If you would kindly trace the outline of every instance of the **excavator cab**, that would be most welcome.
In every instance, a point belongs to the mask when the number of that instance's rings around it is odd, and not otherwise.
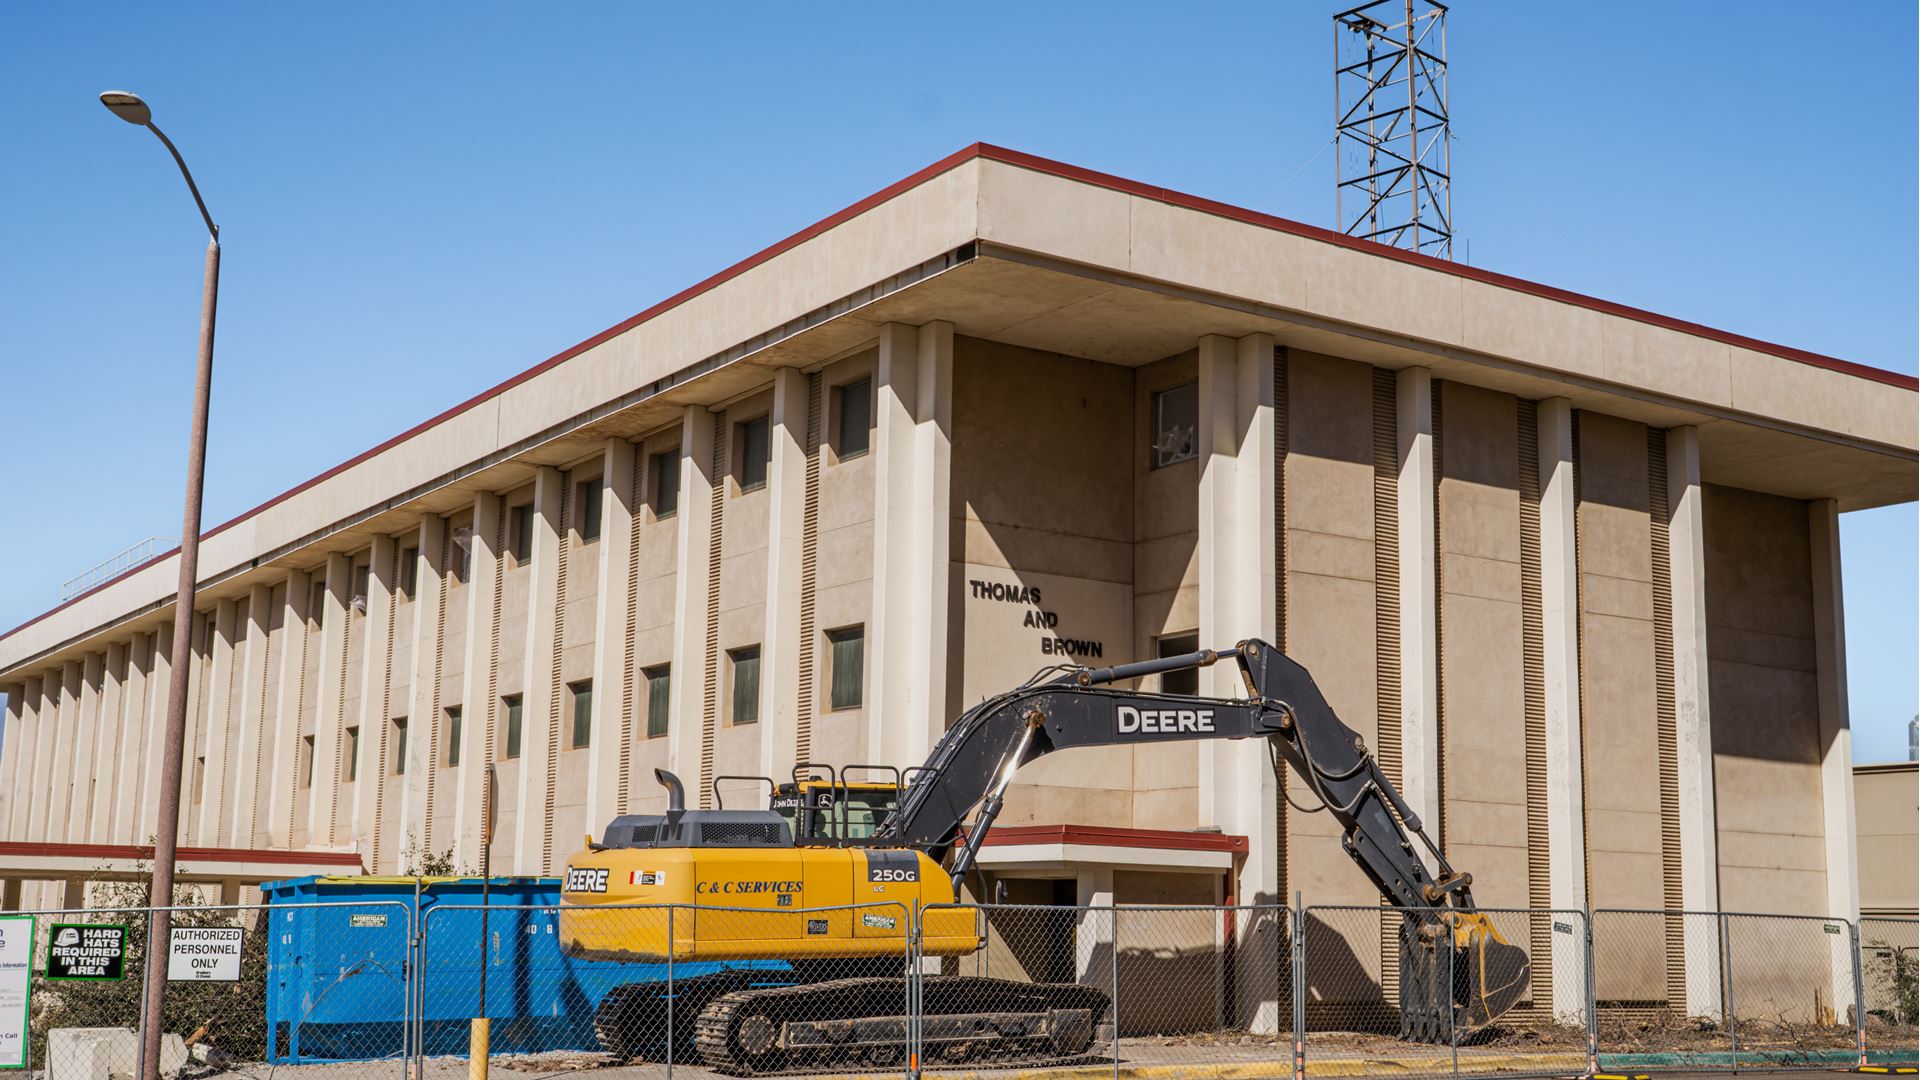
[[[853,764],[837,770],[831,765],[807,762],[795,766],[791,780],[775,786],[769,806],[788,820],[798,845],[829,845],[869,839],[898,804],[902,791],[902,771],[890,766]],[[892,774],[889,780],[850,779],[854,772]]]

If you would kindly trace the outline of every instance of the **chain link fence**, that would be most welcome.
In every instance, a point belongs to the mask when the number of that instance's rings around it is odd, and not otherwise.
[[[1920,987],[1920,921],[1910,919],[1863,917],[1858,925],[1864,1048],[1876,1060],[1893,1060],[1894,1055],[1911,1054],[1920,1043],[1920,1002],[1915,991]]]
[[[906,906],[895,903],[807,909],[686,906],[434,905],[422,914],[418,1037],[424,1075],[461,1075],[472,1057],[483,1054],[498,1068],[541,1074],[612,1065],[623,1066],[622,1076],[669,1075],[674,1069],[800,1076],[841,1069],[905,1071],[909,1063],[914,925]]]
[[[150,942],[151,908],[102,908],[34,912],[0,917],[0,936],[26,933],[30,941],[25,1055],[28,1068],[50,1080],[120,1080],[139,1075],[139,1035],[148,963],[166,964],[167,990],[162,1007],[161,1077],[222,1073],[262,1077],[281,1067],[325,1062],[328,1077],[404,1078],[409,1049],[409,944],[413,928],[406,905],[396,903],[343,903],[289,906],[188,904],[166,909],[170,926],[164,943]]]
[[[1363,1075],[1388,1070],[1420,1074],[1563,1075],[1588,1071],[1592,1036],[1585,915],[1579,911],[1482,910],[1477,917],[1450,910],[1318,905],[1303,908],[1299,922],[1299,1002],[1295,1013],[1307,1068],[1318,1075]]]
[[[143,907],[48,911],[0,917],[0,940],[30,934],[27,1080],[125,1080],[136,1074],[143,974],[149,958],[169,964],[162,1077],[192,1080],[223,1074],[262,1080],[282,1069],[316,1080],[459,1080],[478,1054],[493,1068],[539,1076],[617,1066],[621,1080],[671,1076],[889,1074],[953,1077],[1054,1069],[1089,1075],[1339,1076],[1372,1074],[1545,1076],[1713,1069],[1847,1068],[1861,1061],[1910,1064],[1916,1049],[1916,921],[1654,911],[1405,910],[1375,906],[1209,906],[865,905],[825,909],[441,904],[427,896],[418,916],[401,901],[174,907],[170,947],[155,955]]]
[[[1114,908],[1008,904],[956,905],[926,906],[920,920],[921,957],[916,965],[916,1047],[920,1063],[929,1073],[982,1067],[1063,1067],[1116,1062],[1114,1034],[1116,992],[1115,913]]]
[[[1855,927],[1846,920],[1804,916],[1701,912],[1605,910],[1594,912],[1595,999],[1602,1061],[1624,1069],[1685,1068],[1843,1068],[1857,1063],[1862,1053]]]

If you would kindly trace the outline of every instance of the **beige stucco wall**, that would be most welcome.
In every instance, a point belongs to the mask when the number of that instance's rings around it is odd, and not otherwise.
[[[1920,763],[1855,766],[1854,789],[1859,846],[1861,905],[1863,914],[1901,915],[1912,919],[1920,907],[1920,811]]]
[[[1134,378],[1123,368],[959,337],[955,343],[952,477],[956,576],[949,612],[966,646],[958,652],[959,671],[949,673],[964,708],[1018,683],[1042,667],[1069,659],[1043,652],[1043,642],[1059,639],[1102,643],[1101,664],[1128,660],[1133,550],[1132,466],[1139,445],[1132,425]],[[1048,822],[1136,826],[1133,798],[1134,753],[1123,747],[1051,756],[1025,769],[1010,790],[1002,821],[1009,824]],[[1038,603],[976,595],[973,582],[1041,589]]]
[[[1709,681],[1713,737],[1721,905],[1726,909],[1828,915],[1823,824],[1811,568],[1805,503],[1717,486],[1706,487],[1705,500]]]
[[[1334,711],[1372,747],[1378,748],[1377,699],[1372,369],[1365,364],[1295,351],[1288,358],[1289,447],[1286,462],[1286,640],[1291,655],[1311,671]],[[1375,903],[1378,897],[1338,843],[1339,828],[1330,815],[1289,813],[1287,886],[1326,903]],[[1314,806],[1317,798],[1292,771],[1286,778],[1293,803]]]
[[[1587,772],[1586,794],[1589,898],[1593,907],[1657,908],[1664,906],[1659,753],[1656,711],[1655,636],[1646,427],[1595,413],[1579,414],[1577,530],[1578,534],[1582,716]]]
[[[1444,843],[1450,859],[1473,870],[1475,898],[1483,905],[1513,907],[1528,903],[1526,737],[1524,707],[1517,404],[1514,397],[1458,384],[1439,384],[1442,420],[1436,433],[1440,476],[1438,511],[1441,558],[1443,733]]]

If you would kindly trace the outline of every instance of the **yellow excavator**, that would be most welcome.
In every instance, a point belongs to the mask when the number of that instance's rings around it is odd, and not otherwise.
[[[688,977],[624,984],[601,1001],[595,1028],[607,1051],[622,1059],[689,1047],[710,1067],[741,1076],[811,1069],[842,1061],[889,1067],[899,1062],[916,1011],[919,1043],[930,1060],[1006,1064],[1070,1060],[1088,1051],[1112,1004],[1098,987],[928,974],[908,982],[906,942],[916,922],[923,957],[966,957],[985,946],[974,910],[933,906],[954,902],[1020,766],[1046,754],[1078,747],[1263,737],[1343,826],[1343,847],[1389,903],[1401,909],[1401,1037],[1436,1043],[1483,1028],[1520,1000],[1530,969],[1525,951],[1505,941],[1471,900],[1471,875],[1454,871],[1358,736],[1338,719],[1305,669],[1265,641],[1247,640],[1232,647],[1103,668],[1053,668],[971,709],[949,728],[924,765],[862,797],[867,809],[887,807],[876,828],[850,827],[851,788],[804,774],[772,790],[769,810],[687,810],[681,782],[662,769],[655,773],[670,794],[665,815],[622,815],[568,864],[562,886],[561,947],[576,958],[698,965]],[[1124,685],[1143,676],[1204,667],[1229,659],[1240,668],[1246,697],[1218,698],[1138,691]],[[675,905],[672,919],[630,905]]]

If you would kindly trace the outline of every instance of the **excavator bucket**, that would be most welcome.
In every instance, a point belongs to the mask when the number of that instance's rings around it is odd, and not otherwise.
[[[1485,914],[1466,911],[1408,913],[1403,924],[1401,986],[1402,1038],[1415,1042],[1444,1043],[1466,1038],[1484,1028],[1514,1006],[1528,986],[1530,967],[1525,950],[1506,941]]]
[[[1528,985],[1531,965],[1524,949],[1506,941],[1485,914],[1471,912],[1453,915],[1454,963],[1454,1005],[1458,1034],[1463,1036],[1487,1026],[1517,1003]]]

